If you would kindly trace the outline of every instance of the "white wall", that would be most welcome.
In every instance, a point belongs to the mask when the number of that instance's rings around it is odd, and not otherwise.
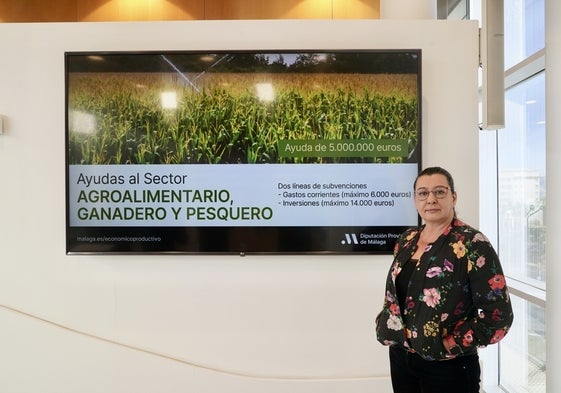
[[[0,391],[13,393],[166,392],[323,392],[390,392],[386,349],[375,341],[374,318],[382,303],[385,275],[391,261],[391,256],[121,256],[65,256],[64,51],[96,50],[270,49],[419,48],[423,49],[423,164],[446,166],[455,176],[459,195],[458,213],[469,222],[477,226],[478,167],[477,98],[478,37],[476,21],[379,20],[375,21],[220,21],[125,23],[0,24],[0,114],[4,116],[4,133],[0,138]]]

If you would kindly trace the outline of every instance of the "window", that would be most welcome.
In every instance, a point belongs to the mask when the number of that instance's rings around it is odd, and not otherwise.
[[[545,224],[544,219],[545,193],[545,75],[542,71],[540,74],[522,82],[506,91],[505,99],[506,113],[505,111],[506,128],[498,132],[498,183],[499,205],[498,217],[499,227],[499,253],[504,267],[509,276],[545,290]]]
[[[504,26],[505,58],[505,68],[509,69],[545,47],[545,27],[544,0],[504,0],[504,13],[505,11]]]
[[[521,298],[517,296],[511,296],[516,319],[516,328],[500,343],[500,377],[501,385],[509,392],[540,393],[545,392],[546,380],[546,370],[545,310],[544,306]]]
[[[480,139],[480,226],[496,245],[510,286],[515,318],[511,331],[496,349],[482,351],[482,361],[488,365],[483,376],[484,391],[490,392],[499,385],[501,391],[512,393],[541,393],[546,391],[545,385],[546,327],[545,321],[546,287],[545,283],[546,267],[545,237],[547,225],[545,218],[546,201],[545,142],[546,129],[545,116],[545,55],[544,0],[504,0],[505,84],[505,129],[493,131],[481,131]],[[472,18],[478,18],[478,10],[472,6],[471,12]]]

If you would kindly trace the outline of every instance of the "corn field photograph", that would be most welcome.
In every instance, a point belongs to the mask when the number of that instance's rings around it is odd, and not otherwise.
[[[67,143],[68,165],[165,164],[372,163],[418,162],[420,115],[420,53],[415,51],[349,51],[322,53],[317,52],[131,53],[71,53],[66,56]],[[323,154],[316,154],[320,147],[310,152],[286,152],[284,147],[291,142],[321,143],[324,150]],[[389,154],[376,145],[398,140],[403,147],[398,154]],[[330,155],[327,146],[337,151]]]

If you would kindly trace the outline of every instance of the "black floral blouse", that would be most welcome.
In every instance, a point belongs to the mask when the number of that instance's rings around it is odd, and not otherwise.
[[[452,335],[464,354],[478,353],[476,348],[499,342],[508,331],[513,321],[513,313],[507,287],[499,259],[489,240],[482,233],[459,220],[455,219],[436,242],[426,248],[418,262],[410,259],[415,252],[417,240],[424,226],[412,228],[403,233],[396,243],[393,262],[387,278],[384,305],[376,320],[376,332],[378,340],[385,345],[398,345],[415,352],[428,360],[443,360],[451,357],[443,346],[443,336]],[[408,285],[404,304],[406,309],[400,309],[395,282],[406,262],[416,263]]]

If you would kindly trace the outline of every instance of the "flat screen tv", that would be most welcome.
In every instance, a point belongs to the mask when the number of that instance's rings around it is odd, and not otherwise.
[[[420,222],[412,200],[412,184],[421,166],[421,50],[284,50],[278,51],[69,52],[65,53],[66,115],[66,159],[67,253],[191,253],[204,254],[391,253],[396,239],[403,230]]]

